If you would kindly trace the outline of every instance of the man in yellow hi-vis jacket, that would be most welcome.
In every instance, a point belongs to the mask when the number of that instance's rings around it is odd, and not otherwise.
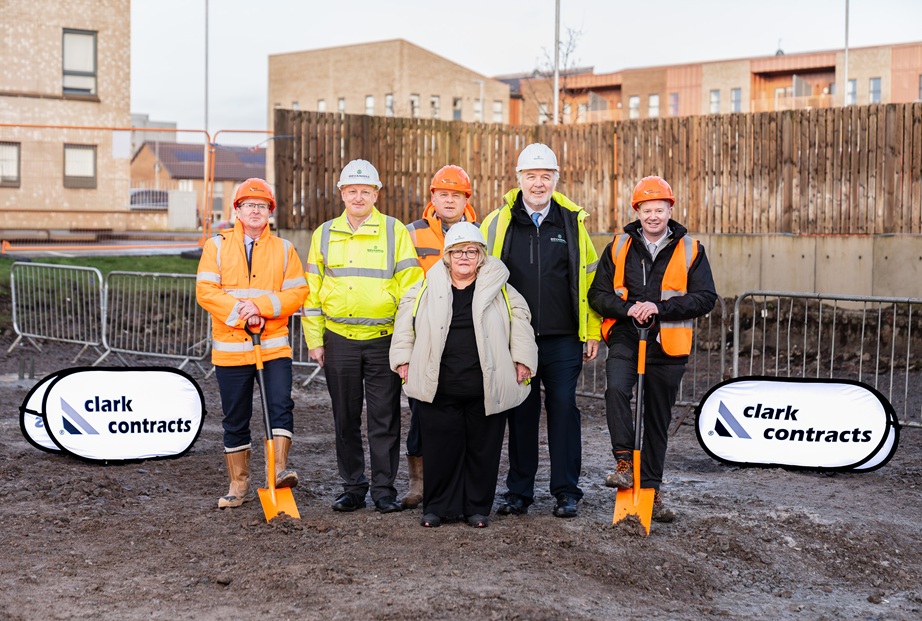
[[[366,506],[365,498],[369,489],[362,444],[361,417],[364,394],[373,395],[367,402],[367,433],[370,453],[371,495],[377,510],[383,513],[400,511],[394,482],[398,467],[400,432],[400,377],[389,368],[389,351],[398,303],[410,287],[424,277],[414,246],[405,226],[395,218],[383,215],[374,207],[381,184],[375,168],[366,160],[352,160],[343,170],[338,184],[345,207],[343,215],[326,222],[313,233],[306,268],[310,293],[304,305],[302,322],[310,357],[324,368],[334,416],[338,468],[344,484],[344,490],[331,507],[336,511],[353,511]]]

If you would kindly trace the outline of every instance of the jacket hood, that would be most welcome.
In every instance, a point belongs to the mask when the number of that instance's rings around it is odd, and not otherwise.
[[[561,193],[556,191],[552,193],[552,199],[562,207],[571,211],[578,213],[581,219],[589,216],[588,212]],[[503,198],[506,205],[511,209],[514,205],[518,197],[521,192],[521,188],[513,188],[506,193]]]

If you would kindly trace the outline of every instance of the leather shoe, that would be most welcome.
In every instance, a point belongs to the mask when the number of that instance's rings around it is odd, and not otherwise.
[[[557,497],[557,503],[553,511],[554,516],[562,518],[569,518],[576,517],[578,513],[577,504],[577,500],[566,494],[562,494]]]
[[[401,504],[397,502],[395,498],[390,497],[386,497],[375,501],[376,512],[385,513],[400,512],[403,508]]]
[[[364,499],[359,499],[348,493],[342,493],[331,506],[334,511],[345,512],[351,512],[366,506]]]
[[[523,515],[527,514],[528,508],[524,498],[515,494],[507,492],[504,497],[504,499],[498,506],[496,510],[497,515]]]

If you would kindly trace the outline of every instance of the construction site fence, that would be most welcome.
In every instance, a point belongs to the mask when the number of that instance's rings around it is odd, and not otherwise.
[[[728,302],[721,298],[713,311],[693,321],[694,342],[675,405],[686,408],[678,424],[712,387],[725,379],[747,376],[853,379],[874,387],[891,402],[902,425],[922,427],[922,299],[750,291],[733,300],[732,318],[728,314]],[[181,368],[193,363],[206,377],[214,370],[210,363],[210,315],[195,302],[195,275],[112,271],[104,280],[96,268],[15,262],[11,271],[14,340],[9,352],[25,341],[41,350],[41,341],[58,341],[81,346],[74,363],[90,348],[98,353],[94,366],[113,355],[126,365],[124,354],[172,360]],[[602,343],[596,360],[585,364],[578,385],[579,395],[601,399],[605,398],[607,349]],[[304,338],[300,314],[294,314],[289,325],[294,367],[306,373],[305,386],[319,375],[322,369],[310,359]]]

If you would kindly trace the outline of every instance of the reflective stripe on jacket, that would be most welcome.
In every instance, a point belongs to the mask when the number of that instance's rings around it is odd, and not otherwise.
[[[585,220],[589,214],[565,196],[555,191],[551,198],[560,205],[562,214],[569,220],[568,228],[572,223],[576,231],[578,243],[569,245],[579,251],[572,251],[569,256],[570,272],[577,275],[576,287],[571,286],[571,299],[579,323],[578,334],[581,341],[600,339],[600,331],[601,317],[588,305],[588,290],[594,280],[598,259],[597,253],[585,226]],[[501,259],[512,216],[512,208],[521,189],[515,188],[504,195],[504,206],[490,213],[482,222],[481,229],[487,242],[487,253]]]
[[[661,300],[666,300],[687,294],[688,286],[688,272],[697,256],[699,246],[698,241],[685,234],[676,243],[676,247],[665,270],[661,285]],[[679,321],[664,321],[660,323],[659,330],[661,345],[664,353],[671,356],[686,356],[690,353],[693,334],[693,319]],[[631,243],[631,236],[625,233],[619,236],[611,246],[611,252],[614,269],[613,287],[615,294],[625,301],[628,297],[628,291],[624,284],[626,259]],[[605,318],[602,323],[602,335],[607,344],[609,332],[617,320],[613,318]]]
[[[232,230],[221,232],[205,242],[197,272],[196,297],[199,304],[212,315],[212,362],[217,366],[235,366],[256,364],[251,337],[245,332],[244,323],[238,316],[238,302],[249,299],[255,303],[266,323],[261,340],[262,358],[266,360],[292,356],[288,335],[288,323],[290,316],[300,308],[308,293],[307,285],[301,262],[292,243],[273,235],[268,226],[254,243],[251,260],[252,270],[247,265],[242,224],[238,220]]]
[[[417,255],[405,226],[395,218],[382,214],[374,207],[371,214],[357,231],[352,231],[345,214],[326,222],[313,233],[306,267],[307,281],[311,291],[304,303],[302,322],[306,343],[311,350],[324,344],[324,332],[328,329],[343,337],[358,340],[368,340],[391,335],[399,301],[409,288],[424,277]]]
[[[434,205],[430,201],[425,208],[421,219],[411,223],[407,227],[419,258],[420,264],[425,274],[441,257],[444,250],[444,235],[441,219],[437,216]],[[472,223],[477,223],[476,213],[470,204],[466,203],[463,213],[463,220]]]

